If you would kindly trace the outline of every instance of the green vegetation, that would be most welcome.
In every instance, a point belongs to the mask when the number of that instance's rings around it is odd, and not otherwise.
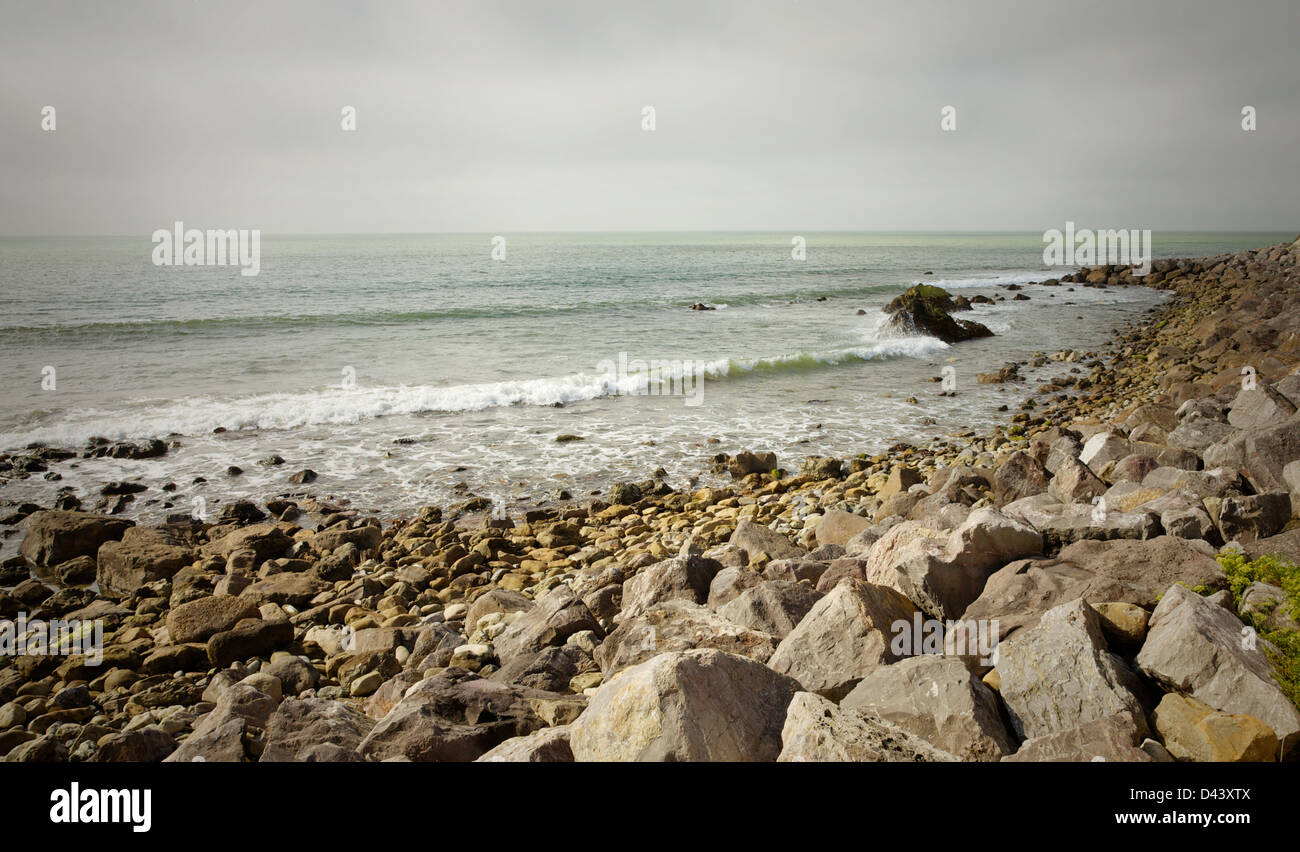
[[[1252,583],[1261,582],[1280,587],[1284,590],[1289,613],[1293,619],[1300,620],[1300,568],[1288,560],[1276,555],[1265,555],[1251,561],[1240,551],[1222,551],[1216,557],[1226,575],[1235,607],[1239,610],[1242,596]],[[1242,614],[1242,619],[1256,630],[1260,638],[1272,646],[1263,645],[1266,655],[1273,664],[1275,676],[1284,692],[1294,705],[1300,708],[1300,631],[1283,629],[1273,630],[1265,626],[1269,612]]]

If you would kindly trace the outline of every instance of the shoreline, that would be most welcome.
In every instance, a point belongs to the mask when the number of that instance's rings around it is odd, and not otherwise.
[[[1232,652],[1257,688],[1244,698],[1170,688],[1188,635],[1159,636],[1161,606],[1221,625],[1244,605],[1213,555],[1224,542],[1300,558],[1291,493],[1300,480],[1300,374],[1300,336],[1278,328],[1298,290],[1298,242],[1208,258],[1158,261],[1139,284],[1124,269],[1086,268],[1058,282],[1086,286],[1160,286],[1174,294],[1093,352],[1060,351],[1035,360],[1060,370],[995,428],[850,458],[809,457],[798,472],[769,473],[782,464],[755,446],[716,455],[713,471],[733,481],[681,494],[655,478],[611,482],[596,500],[492,514],[490,506],[433,507],[382,524],[330,506],[222,504],[216,523],[176,522],[151,528],[82,513],[29,512],[21,557],[4,561],[0,614],[9,619],[19,610],[105,623],[103,672],[73,657],[27,656],[0,659],[0,752],[18,760],[365,759],[626,759],[669,753],[681,759],[827,759],[803,734],[818,711],[832,712],[841,743],[855,725],[897,734],[901,745],[846,752],[853,759],[1037,759],[1102,750],[1111,760],[1187,759],[1300,758],[1300,711],[1259,677],[1259,656]],[[653,693],[652,674],[669,665],[688,681],[710,665],[791,693],[778,725],[742,693],[732,697],[756,732],[748,746],[677,742],[628,751],[645,728],[644,708],[600,686],[617,675]],[[997,619],[1014,655],[994,668],[961,656],[889,654],[887,623],[919,614],[934,620]],[[1065,716],[1021,668],[1052,654],[1057,641],[1088,644],[1123,661],[1067,672],[1096,688],[1082,708]],[[957,734],[933,732],[907,705],[907,686],[889,677],[909,667],[955,680],[979,699]],[[1201,704],[1238,720],[1243,755],[1188,747]],[[347,720],[332,747],[323,752],[304,733],[331,713]],[[433,736],[414,720],[433,702],[459,736]],[[498,721],[476,724],[472,691],[489,682]],[[1219,592],[1214,611],[1175,593],[1178,584]],[[70,580],[59,592],[17,578],[22,569]],[[1027,361],[979,381],[1012,381]],[[1286,612],[1286,594],[1257,623]],[[697,697],[691,714],[718,712]],[[1051,574],[1062,561],[1083,574]]]

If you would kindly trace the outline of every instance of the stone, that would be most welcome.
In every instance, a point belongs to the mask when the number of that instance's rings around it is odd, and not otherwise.
[[[1142,739],[1141,731],[1146,725],[1140,726],[1131,713],[1117,713],[1084,723],[1073,729],[1046,734],[1026,740],[1015,754],[1002,758],[1006,762],[1152,762],[1156,759],[1138,744]]]
[[[883,485],[876,495],[878,499],[882,501],[895,495],[907,492],[912,486],[923,482],[922,477],[914,468],[904,465],[898,465],[893,468]]]
[[[845,578],[813,607],[800,623],[778,645],[768,663],[774,671],[794,678],[805,689],[835,700],[841,699],[871,670],[899,659],[890,647],[893,626],[902,620],[910,624],[916,608],[908,599],[894,589],[873,585],[851,578]]]
[[[193,731],[175,751],[165,758],[163,762],[245,762],[249,757],[244,742],[253,729],[262,730],[277,707],[272,699],[247,684],[234,684],[223,693],[212,710],[198,720]]]
[[[642,568],[636,575],[624,581],[621,615],[616,620],[634,617],[654,605],[671,600],[684,600],[694,603],[704,603],[708,598],[712,581],[722,567],[720,563],[698,556],[677,556]]]
[[[1140,645],[1145,637],[1149,620],[1149,613],[1140,607],[1126,602],[1101,602],[1092,604],[1098,614],[1103,632],[1108,642],[1121,645]]]
[[[264,735],[265,745],[259,762],[354,762],[360,760],[359,745],[374,725],[373,721],[344,702],[315,697],[301,699],[290,697],[283,700],[267,722]]]
[[[260,605],[270,603],[281,605],[290,605],[301,609],[308,607],[313,599],[323,592],[332,590],[333,584],[304,573],[281,572],[254,583],[243,590],[238,597],[249,599]]]
[[[777,760],[781,762],[956,762],[958,757],[939,750],[923,739],[875,715],[854,709],[839,707],[824,697],[808,692],[798,692],[790,703],[781,733],[782,748]]]
[[[872,521],[865,517],[837,509],[830,509],[825,512],[815,528],[815,536],[819,545],[836,544],[844,546],[855,537],[872,526]]]
[[[1090,437],[1083,445],[1077,460],[1094,471],[1101,470],[1107,463],[1116,462],[1131,454],[1131,447],[1128,440],[1118,435],[1108,432],[1098,432]]]
[[[534,600],[517,591],[502,589],[493,589],[476,598],[469,607],[465,620],[466,630],[472,630],[485,615],[496,613],[505,614],[530,610],[535,604]]]
[[[560,584],[538,600],[536,606],[524,612],[493,640],[493,647],[503,663],[513,657],[527,654],[534,655],[544,647],[563,644],[574,633],[589,629],[598,636],[604,636],[604,631],[595,617],[569,586]]]
[[[790,633],[823,595],[808,585],[783,581],[765,581],[745,591],[729,603],[716,608],[718,615],[742,626],[782,639]]]
[[[665,601],[622,622],[602,643],[595,653],[595,659],[606,679],[616,673],[665,652],[710,648],[750,658],[763,664],[772,656],[778,640],[774,636],[731,621],[705,607],[683,600]]]
[[[1277,759],[1279,741],[1272,728],[1251,715],[1222,713],[1197,699],[1172,693],[1166,693],[1152,715],[1154,726],[1167,750],[1175,759],[1204,762],[1271,762]]]
[[[942,750],[967,761],[996,760],[1015,751],[1015,746],[1001,719],[998,701],[993,691],[983,684],[959,658],[922,654],[870,671],[840,703],[840,708],[871,711]]]
[[[750,659],[710,649],[663,653],[601,684],[587,708],[570,726],[570,745],[577,761],[772,761],[782,752],[781,730],[786,718],[786,709],[799,687],[798,683]]]
[[[1246,430],[1261,429],[1283,425],[1296,414],[1296,407],[1290,400],[1269,386],[1260,384],[1252,388],[1240,390],[1231,405],[1227,418],[1228,423],[1235,428]]]
[[[172,641],[178,643],[203,642],[215,634],[231,629],[240,621],[247,618],[260,618],[258,608],[253,601],[239,597],[221,596],[200,598],[173,608],[168,612],[166,623]]]
[[[569,763],[575,760],[570,744],[570,736],[569,727],[563,725],[539,730],[525,736],[509,739],[480,756],[475,762]]]
[[[1027,739],[1070,730],[1097,719],[1124,712],[1134,715],[1141,735],[1147,734],[1144,710],[1139,697],[1143,689],[1135,673],[1107,648],[1097,612],[1082,600],[1075,600],[1046,611],[1035,628],[1020,631],[999,643],[996,666],[1000,679],[1000,693],[1017,736]]]
[[[1100,497],[1107,489],[1104,483],[1080,460],[1066,460],[1058,470],[1048,487],[1048,492],[1062,503],[1069,504],[1077,502],[1089,503],[1094,497]]]
[[[294,636],[293,625],[287,621],[268,621],[257,619],[247,619],[237,624],[234,628],[213,635],[208,639],[207,654],[212,665],[223,668],[235,662],[254,657],[267,656],[275,649],[291,642]]]
[[[1288,491],[1281,490],[1251,495],[1230,495],[1223,498],[1218,515],[1218,525],[1224,539],[1245,542],[1270,537],[1281,531],[1291,516],[1291,497]]]
[[[233,531],[203,546],[200,552],[202,556],[214,555],[225,559],[232,553],[243,550],[251,550],[255,562],[282,557],[292,543],[292,539],[279,524],[254,524]]]
[[[80,511],[46,510],[32,513],[25,521],[25,534],[18,553],[36,566],[54,566],[82,556],[95,556],[104,542],[119,540],[132,525],[131,521]]]
[[[138,730],[110,734],[100,739],[92,756],[88,759],[92,762],[117,762],[150,763],[161,762],[177,748],[177,741],[170,735],[156,726],[149,726]]]
[[[759,553],[764,553],[771,559],[791,559],[801,557],[806,553],[805,549],[796,545],[784,536],[766,527],[748,520],[741,520],[727,543],[742,548],[752,561]]]
[[[1028,497],[1040,494],[1047,490],[1049,483],[1048,470],[1037,460],[1023,452],[1011,453],[996,469],[995,476],[994,500],[1000,506]]]
[[[1271,666],[1262,648],[1250,641],[1243,625],[1233,614],[1181,585],[1170,587],[1152,614],[1148,635],[1135,661],[1142,671],[1167,690],[1198,699],[1218,711],[1253,716],[1271,727],[1280,741],[1280,756],[1285,759],[1300,741],[1300,712],[1290,703],[1273,678]]]
[[[97,578],[101,588],[125,595],[130,594],[147,583],[170,578],[193,561],[194,553],[192,549],[182,544],[177,536],[168,531],[145,527],[131,527],[124,532],[120,540],[109,540],[100,546],[97,557]]]
[[[1264,628],[1271,630],[1296,630],[1300,628],[1292,611],[1292,607],[1284,588],[1257,581],[1242,591],[1240,604],[1238,611],[1240,615],[1254,614],[1263,621]]]
[[[726,567],[717,573],[710,584],[706,605],[716,610],[739,597],[746,590],[754,587],[765,581],[761,575],[744,567]]]

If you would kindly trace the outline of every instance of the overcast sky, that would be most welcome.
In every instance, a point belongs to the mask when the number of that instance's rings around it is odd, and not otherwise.
[[[1040,230],[1062,226],[1222,230],[1300,230],[1300,2],[1047,2],[802,0],[295,2],[0,0],[0,234],[146,234],[179,219],[192,228],[247,227],[270,233],[576,230]],[[1257,107],[1257,131],[1240,129],[1244,105]],[[956,107],[957,130],[942,132],[940,110]],[[339,128],[345,104],[357,110],[356,132]],[[56,131],[41,131],[41,110],[56,107]],[[641,130],[645,105],[656,109],[656,130]]]

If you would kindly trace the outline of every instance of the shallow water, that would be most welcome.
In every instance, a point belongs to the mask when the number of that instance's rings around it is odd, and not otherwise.
[[[1067,371],[1060,363],[1029,373],[1025,384],[978,385],[974,376],[1038,352],[1102,346],[1112,329],[1160,302],[1163,294],[1144,288],[1024,288],[1029,301],[1013,301],[1001,285],[1045,279],[1069,270],[1044,268],[1039,234],[807,234],[807,259],[791,259],[791,234],[507,234],[505,260],[492,260],[492,235],[263,237],[260,275],[243,278],[236,267],[154,267],[149,239],[0,240],[0,355],[0,449],[35,443],[79,447],[89,438],[163,437],[180,445],[160,460],[77,460],[51,465],[60,481],[34,477],[0,483],[0,500],[50,502],[59,487],[70,487],[90,508],[105,481],[130,479],[151,485],[124,514],[151,520],[203,500],[210,506],[234,498],[308,493],[391,514],[465,498],[457,483],[501,503],[532,502],[561,486],[578,496],[616,480],[642,479],[661,466],[675,485],[707,470],[713,453],[745,448],[774,450],[787,470],[810,454],[849,455],[992,423],[1004,403],[1013,409],[1039,381]],[[999,336],[949,347],[932,338],[900,337],[885,326],[880,307],[917,281],[1008,299],[970,314]],[[1155,257],[1204,255],[1279,242],[1286,234],[1156,234]],[[678,395],[644,395],[645,379],[606,374],[619,359],[662,360],[704,378]],[[947,398],[930,379],[952,365],[959,393]],[[320,474],[309,486],[288,485],[288,475],[305,467]],[[287,461],[283,467],[259,467],[256,460],[276,452]],[[55,367],[55,389],[42,390],[42,369]],[[579,434],[583,441],[555,443],[559,434]],[[156,489],[167,481],[179,486],[170,496]],[[223,474],[230,464],[245,470],[238,478]],[[717,310],[691,311],[697,301]]]

